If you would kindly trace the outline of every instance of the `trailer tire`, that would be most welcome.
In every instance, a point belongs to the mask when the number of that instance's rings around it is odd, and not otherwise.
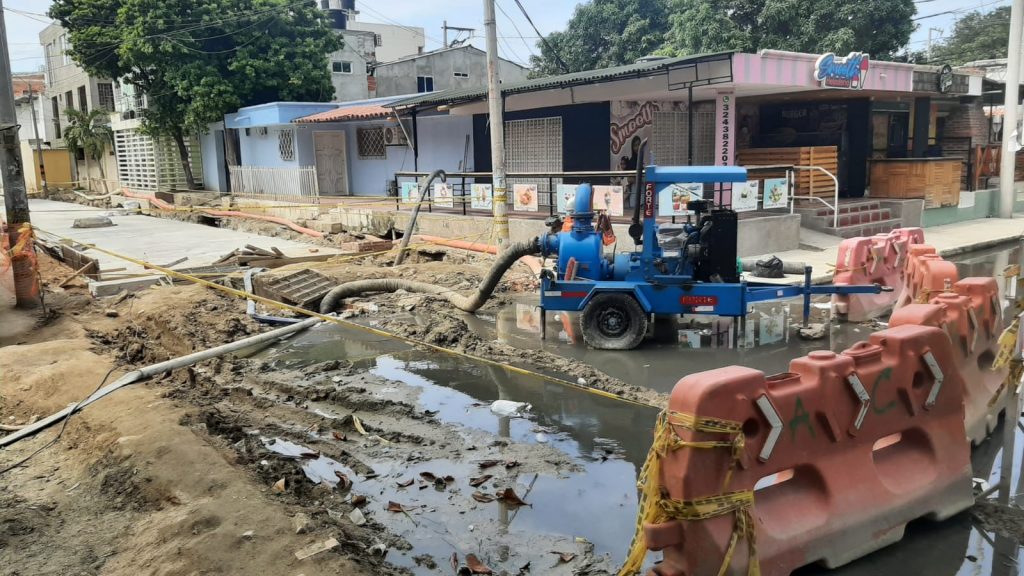
[[[585,343],[592,348],[606,350],[628,350],[637,347],[644,339],[648,326],[648,315],[633,296],[626,293],[607,292],[596,295],[585,307],[581,319],[582,332]]]

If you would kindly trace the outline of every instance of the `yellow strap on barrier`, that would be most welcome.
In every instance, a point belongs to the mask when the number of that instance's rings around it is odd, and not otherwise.
[[[12,258],[17,256],[28,250],[34,237],[33,226],[29,223],[22,223],[18,230],[18,242],[7,252]]]
[[[641,570],[647,551],[643,528],[644,524],[656,524],[671,520],[700,520],[736,513],[736,524],[719,573],[723,575],[731,563],[736,544],[741,537],[747,539],[749,551],[748,576],[760,576],[754,528],[750,510],[753,506],[753,491],[738,491],[692,500],[672,500],[664,497],[661,484],[661,461],[669,452],[684,448],[708,449],[729,447],[732,458],[723,483],[723,491],[728,485],[732,473],[742,454],[745,443],[742,425],[738,422],[715,418],[703,417],[664,409],[658,416],[654,434],[654,441],[638,477],[639,507],[634,534],[626,560],[619,572],[619,576],[631,576]],[[732,436],[729,440],[713,441],[684,441],[675,431],[676,426],[693,431],[710,434],[722,434]]]

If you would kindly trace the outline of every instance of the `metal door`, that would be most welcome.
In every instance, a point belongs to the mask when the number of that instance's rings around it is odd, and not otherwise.
[[[345,133],[341,131],[317,131],[313,133],[315,157],[315,162],[319,192],[322,195],[349,195]]]

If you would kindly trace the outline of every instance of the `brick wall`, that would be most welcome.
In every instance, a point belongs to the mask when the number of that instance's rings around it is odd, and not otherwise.
[[[968,175],[967,163],[971,163],[974,147],[986,143],[988,136],[988,124],[980,98],[965,98],[956,110],[947,117],[942,145],[944,156],[961,158],[965,163],[965,167],[962,171],[961,182],[963,189],[967,189]]]

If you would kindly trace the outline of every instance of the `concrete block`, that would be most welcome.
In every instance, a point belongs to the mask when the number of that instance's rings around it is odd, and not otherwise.
[[[177,206],[186,206],[205,205],[209,203],[215,202],[221,197],[221,193],[209,191],[161,191],[154,194],[159,199]]]
[[[103,297],[116,295],[122,291],[135,292],[143,290],[155,285],[162,284],[170,284],[168,277],[163,274],[150,275],[112,280],[90,281],[89,286],[90,294],[95,297]]]
[[[314,221],[309,221],[307,226],[313,229],[326,234],[337,234],[345,231],[342,222],[334,222],[322,220],[316,220]]]
[[[150,204],[148,200],[136,198],[132,198],[121,195],[112,195],[110,198],[111,205],[116,207],[119,206],[125,206],[125,202],[137,202],[140,206],[141,209],[150,209]]]

